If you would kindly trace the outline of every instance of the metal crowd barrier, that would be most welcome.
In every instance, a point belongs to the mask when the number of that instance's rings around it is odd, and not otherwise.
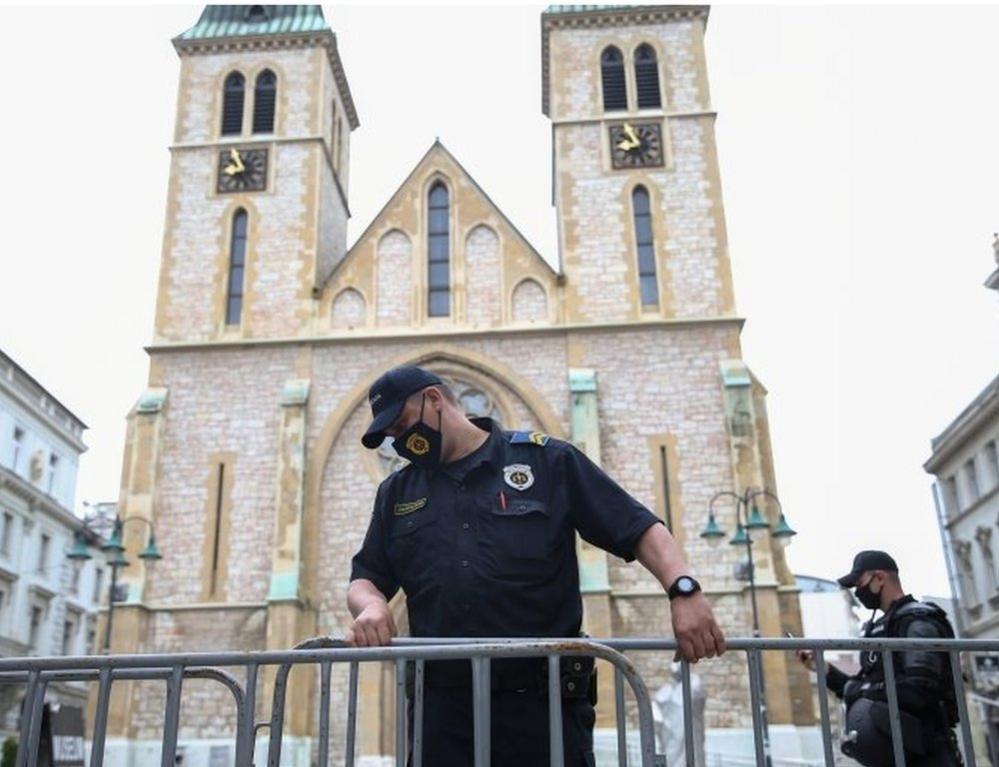
[[[404,673],[408,662],[415,664],[412,736],[412,767],[423,767],[424,662],[469,659],[472,670],[474,767],[490,767],[490,663],[493,658],[530,657],[547,658],[549,722],[560,726],[549,726],[551,766],[564,765],[559,658],[568,655],[586,655],[606,661],[614,667],[618,757],[620,767],[628,766],[625,685],[629,686],[637,707],[641,767],[662,767],[666,757],[656,754],[650,696],[646,684],[624,652],[657,652],[670,659],[677,648],[675,641],[662,639],[395,639],[390,647],[349,648],[338,638],[322,637],[306,641],[291,651],[195,653],[0,659],[0,685],[27,685],[21,719],[16,767],[33,767],[37,764],[46,686],[53,682],[80,681],[98,683],[89,767],[103,766],[111,685],[121,681],[165,681],[167,690],[162,739],[161,767],[175,767],[183,680],[206,679],[218,682],[232,694],[236,712],[235,767],[252,767],[257,730],[269,730],[267,766],[280,765],[288,675],[294,665],[318,664],[320,675],[318,766],[327,767],[330,762],[331,676],[333,664],[348,663],[348,693],[344,753],[345,767],[355,765],[359,663],[394,661],[396,674],[395,760],[397,767],[407,766],[407,702]],[[845,640],[786,639],[729,639],[728,652],[745,652],[747,660],[756,765],[766,767],[771,763],[764,734],[764,702],[761,682],[762,652],[814,650],[819,690],[825,691],[827,650],[883,651],[891,731],[896,767],[905,767],[892,652],[919,649],[949,654],[960,717],[960,731],[967,767],[976,767],[960,662],[960,652],[999,652],[999,640],[949,640],[867,639]],[[681,663],[686,767],[696,767],[689,663]],[[256,721],[256,693],[260,668],[277,665],[270,719]],[[835,766],[828,695],[820,693],[820,722],[825,766]],[[244,667],[244,683],[219,667]]]

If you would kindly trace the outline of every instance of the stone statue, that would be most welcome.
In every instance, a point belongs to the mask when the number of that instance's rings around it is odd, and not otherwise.
[[[979,526],[976,531],[975,538],[978,543],[982,553],[986,566],[987,575],[992,591],[996,591],[999,586],[997,582],[997,577],[993,551],[991,544],[992,529],[984,526]]]
[[[677,767],[682,767],[686,762],[685,751],[683,698],[681,674],[681,664],[673,661],[670,665],[669,679],[653,696],[652,704],[657,750],[661,754],[665,754],[667,764]],[[706,699],[706,691],[699,675],[691,674],[690,680],[693,728],[694,732],[694,764],[698,767],[705,767],[705,738],[704,715]]]

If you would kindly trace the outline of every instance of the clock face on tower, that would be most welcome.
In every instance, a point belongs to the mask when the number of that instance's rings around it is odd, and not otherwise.
[[[612,165],[614,169],[664,166],[661,123],[624,123],[609,125],[609,134]]]
[[[267,149],[246,149],[230,148],[220,151],[219,158],[217,184],[218,193],[260,191],[266,189],[267,171]]]

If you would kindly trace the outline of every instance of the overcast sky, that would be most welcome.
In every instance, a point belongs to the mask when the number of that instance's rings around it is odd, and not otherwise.
[[[981,283],[993,268],[991,234],[999,229],[999,161],[996,39],[999,7],[760,7],[713,6],[707,32],[708,59],[738,310],[745,317],[744,358],[768,388],[779,493],[792,525],[800,532],[789,554],[795,571],[830,578],[845,572],[856,549],[881,546],[897,555],[906,585],[916,593],[949,593],[925,461],[930,442],[999,371],[999,303]],[[141,347],[151,339],[179,66],[169,39],[197,21],[201,6],[147,8],[0,8],[0,71],[4,71],[0,227],[0,346],[89,425],[79,479],[78,503],[117,498],[126,413],[144,387],[149,363]],[[554,211],[550,204],[550,127],[540,110],[540,6],[396,8],[327,5],[361,120],[352,140],[351,243],[438,136],[541,252],[554,260]]]

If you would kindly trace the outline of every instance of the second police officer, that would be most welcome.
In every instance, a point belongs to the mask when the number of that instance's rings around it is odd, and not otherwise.
[[[907,767],[953,767],[962,763],[953,729],[957,722],[957,707],[949,658],[946,653],[918,650],[892,653],[900,715],[900,723]],[[837,580],[843,588],[853,588],[857,599],[866,609],[883,611],[880,617],[865,624],[863,636],[869,638],[947,639],[955,636],[944,611],[934,603],[919,602],[903,590],[894,558],[882,551],[867,550],[857,554],[850,572]],[[861,653],[861,670],[850,676],[832,664],[828,665],[827,686],[847,706],[843,753],[870,767],[892,767],[894,760],[883,656],[881,652],[868,651]],[[815,669],[814,653],[802,650],[798,655],[809,669]]]
[[[346,601],[354,618],[346,639],[356,646],[385,645],[397,632],[387,603],[401,587],[406,596],[410,631],[413,637],[579,637],[582,614],[575,535],[627,561],[636,559],[655,576],[671,599],[671,618],[681,657],[691,661],[722,654],[726,639],[679,548],[661,521],[572,445],[538,432],[506,432],[490,419],[469,419],[439,376],[418,367],[406,366],[387,371],[369,389],[373,420],[361,442],[371,450],[391,436],[396,451],[411,463],[384,480],[378,489],[368,531],[353,561]],[[492,662],[492,763],[498,767],[539,767],[549,765],[548,702],[543,658]],[[424,764],[467,766],[473,762],[472,698],[468,660],[426,663],[424,722]],[[592,729],[594,722],[592,664],[581,658],[562,661],[563,735],[566,767],[593,765]],[[565,676],[575,674],[575,684],[565,684]]]

